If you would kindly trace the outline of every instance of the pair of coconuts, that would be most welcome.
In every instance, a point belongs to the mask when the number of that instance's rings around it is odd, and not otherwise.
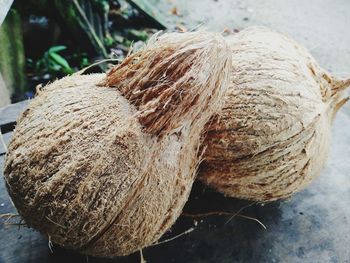
[[[4,173],[7,189],[19,213],[28,224],[56,243],[88,255],[107,257],[126,255],[153,244],[166,232],[180,215],[197,174],[198,179],[228,196],[260,201],[270,201],[287,197],[300,190],[319,174],[326,160],[330,143],[330,126],[336,112],[346,101],[341,92],[350,84],[350,80],[337,80],[321,69],[306,50],[288,37],[262,27],[252,27],[224,39],[218,34],[202,31],[187,33],[169,33],[154,36],[142,50],[130,56],[106,74],[73,75],[54,82],[40,90],[19,119],[7,153]]]

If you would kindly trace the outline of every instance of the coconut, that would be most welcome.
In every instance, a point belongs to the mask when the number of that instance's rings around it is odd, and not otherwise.
[[[228,37],[232,54],[232,66],[230,87],[225,96],[225,102],[221,112],[212,118],[205,128],[206,133],[203,147],[207,149],[204,156],[205,160],[200,167],[200,180],[228,196],[259,201],[269,201],[288,197],[307,186],[320,172],[325,163],[329,152],[331,124],[336,112],[348,99],[342,97],[342,91],[350,85],[350,80],[338,80],[321,68],[307,50],[288,37],[263,27],[252,27]]]
[[[107,74],[75,75],[58,80],[39,91],[19,119],[6,156],[4,175],[8,191],[19,213],[28,225],[39,231],[53,242],[88,255],[107,257],[126,255],[155,243],[169,228],[180,214],[191,188],[198,163],[198,151],[200,143],[200,131],[218,108],[226,90],[231,56],[224,39],[218,35],[202,31],[192,33],[170,33],[154,37],[144,49],[130,56]]]

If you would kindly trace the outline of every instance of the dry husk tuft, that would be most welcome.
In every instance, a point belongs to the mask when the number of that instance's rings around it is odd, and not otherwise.
[[[107,257],[129,254],[156,242],[178,217],[189,194],[198,164],[198,151],[200,143],[200,131],[218,108],[226,90],[231,64],[231,55],[223,38],[218,35],[201,31],[193,33],[171,33],[156,37],[141,51],[132,55],[106,75],[98,74],[84,76],[76,75],[56,81],[40,91],[19,119],[7,153],[4,174],[8,190],[16,207],[28,225],[38,230],[55,242],[65,247],[75,249],[84,254]]]
[[[223,68],[227,68],[226,62],[227,58],[222,55],[215,59],[218,54],[216,50],[203,49],[202,46],[212,46],[215,42],[223,50],[229,47],[214,35],[210,34],[213,39],[209,38],[207,33],[202,36],[200,32],[183,34],[179,33],[168,34],[161,36],[156,35],[149,41],[148,45],[144,51],[130,56],[122,63],[108,73],[104,85],[117,87],[121,94],[137,107],[139,113],[138,117],[146,132],[158,135],[165,134],[172,130],[177,129],[182,119],[192,120],[202,114],[202,110],[208,107],[218,109],[216,103],[208,102],[212,99],[211,90],[202,89],[207,85],[220,86],[221,80],[217,75]],[[202,105],[194,110],[194,104]],[[155,45],[159,41],[163,45]],[[212,77],[211,70],[215,73]],[[225,55],[230,51],[226,50]]]
[[[300,190],[319,174],[326,160],[329,151],[331,123],[336,112],[349,98],[342,98],[342,91],[350,85],[350,80],[338,80],[319,67],[316,62],[306,50],[288,37],[262,27],[252,27],[228,38],[231,48],[233,65],[231,75],[231,83],[225,99],[225,104],[220,114],[216,115],[206,126],[206,137],[203,146],[208,147],[204,156],[205,160],[200,167],[200,180],[229,196],[260,201],[270,201],[287,197]]]

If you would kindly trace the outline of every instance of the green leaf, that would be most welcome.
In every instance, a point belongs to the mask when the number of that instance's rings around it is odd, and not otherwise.
[[[132,36],[138,40],[145,41],[148,39],[148,35],[146,31],[145,30],[141,30],[131,29],[129,32]]]
[[[115,34],[113,37],[116,42],[120,44],[122,44],[124,40],[124,39],[125,38],[120,35]]]
[[[80,65],[81,69],[82,68],[86,67],[90,65],[88,58],[84,57],[85,58],[82,58]]]
[[[50,64],[49,69],[53,71],[59,72],[62,68],[60,65],[56,64]]]
[[[65,59],[61,56],[55,53],[50,53],[50,56],[54,62],[55,61],[58,64],[62,66],[64,68],[68,68],[66,69],[70,68],[70,67],[66,59]]]
[[[54,46],[52,47],[47,51],[50,53],[56,53],[61,51],[67,49],[67,47],[62,45],[58,46]]]

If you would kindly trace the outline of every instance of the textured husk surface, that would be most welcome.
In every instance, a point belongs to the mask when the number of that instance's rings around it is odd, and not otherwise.
[[[178,217],[188,197],[199,161],[200,132],[213,114],[221,107],[220,103],[227,88],[228,75],[231,65],[231,55],[222,37],[204,32],[184,34],[167,34],[157,37],[143,50],[133,55],[106,75],[71,76],[57,81],[41,90],[20,118],[8,150],[5,166],[5,180],[11,198],[28,225],[38,230],[53,241],[65,247],[75,249],[85,254],[106,257],[129,254],[156,242]]]
[[[318,65],[307,50],[288,37],[263,27],[252,27],[228,38],[232,54],[232,67],[230,87],[225,97],[223,110],[207,124],[204,145],[207,149],[204,156],[205,160],[200,167],[200,180],[229,196],[260,201],[270,201],[287,197],[300,190],[319,174],[327,158],[330,141],[330,125],[336,111],[348,99],[342,99],[341,92],[350,84],[349,80],[344,81],[336,80]]]

